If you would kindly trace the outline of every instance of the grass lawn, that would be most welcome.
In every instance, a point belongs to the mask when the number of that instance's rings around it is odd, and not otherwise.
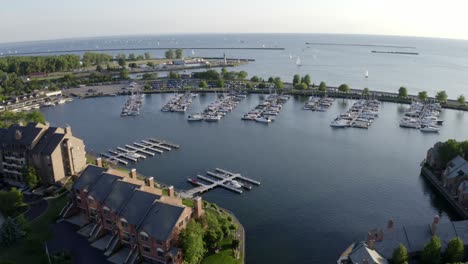
[[[216,264],[220,263],[227,264],[240,264],[242,263],[240,259],[238,260],[234,258],[233,251],[231,247],[232,239],[233,238],[227,238],[222,241],[221,247],[222,249],[217,254],[213,252],[208,253],[202,261],[201,263],[204,264]]]
[[[29,234],[30,239],[23,239],[15,245],[9,248],[0,248],[0,260],[5,261],[11,261],[15,263],[41,263],[38,256],[38,252],[44,252],[44,246],[43,242],[52,238],[52,234],[50,224],[54,222],[57,219],[58,215],[67,202],[67,195],[63,195],[55,200],[49,200],[49,207],[46,213],[31,223],[31,231]],[[33,240],[40,241],[40,243],[30,243],[31,238]]]

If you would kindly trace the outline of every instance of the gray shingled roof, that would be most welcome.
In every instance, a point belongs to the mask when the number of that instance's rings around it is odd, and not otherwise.
[[[4,144],[20,144],[28,147],[29,146],[31,145],[35,138],[39,135],[42,130],[42,128],[40,128],[36,127],[37,123],[30,123],[26,126],[20,126],[17,124],[12,125],[7,129],[6,133],[3,133],[3,137],[1,138],[1,142]],[[20,140],[16,140],[16,131],[20,131],[22,136]]]
[[[159,199],[161,197],[158,195],[146,192],[140,190],[136,190],[121,210],[119,216],[126,219],[129,224],[138,225],[151,207],[154,201]]]
[[[92,165],[88,165],[85,169],[81,174],[79,178],[75,181],[72,187],[72,189],[83,189],[87,188],[89,190],[92,185],[96,182],[97,182],[100,177],[102,173],[106,171],[106,169],[104,168]]]
[[[65,136],[65,134],[59,134],[55,133],[57,134],[53,134],[50,140],[46,146],[42,151],[42,154],[49,155],[51,155],[60,144]]]
[[[460,176],[459,173],[460,170],[462,173],[463,174],[468,174],[468,162],[460,156],[457,156],[449,162],[449,163],[446,170],[447,176],[449,178],[457,177]]]
[[[37,154],[42,152],[42,150],[46,147],[50,140],[52,136],[57,130],[57,128],[55,127],[49,127],[45,133],[44,133],[39,141],[36,145],[33,150],[33,153]]]
[[[112,190],[104,201],[103,204],[108,207],[111,211],[116,212],[118,212],[120,209],[130,197],[135,189],[139,187],[139,185],[133,184],[126,182],[121,181],[117,181],[113,186]]]
[[[102,203],[106,198],[111,191],[112,191],[114,183],[119,179],[121,179],[121,177],[107,173],[102,173],[101,177],[98,180],[92,187],[89,193],[96,201]]]
[[[177,222],[185,208],[156,201],[153,206],[139,227],[139,231],[143,231],[155,238],[162,241],[166,241],[169,237]]]

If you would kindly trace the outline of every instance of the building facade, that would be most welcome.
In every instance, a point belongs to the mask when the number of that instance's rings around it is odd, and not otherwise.
[[[118,254],[126,256],[124,263],[136,263],[140,261],[147,263],[183,263],[182,251],[178,248],[178,238],[180,233],[193,217],[200,217],[203,212],[201,198],[196,199],[195,209],[183,205],[181,199],[175,197],[172,186],[168,190],[168,196],[163,195],[161,190],[155,188],[153,178],[148,178],[146,182],[136,179],[136,171],[132,170],[128,175],[118,171],[103,169],[99,158],[96,166],[90,164],[75,182],[72,188],[71,199],[62,212],[62,216],[81,226],[85,236],[92,242],[100,243],[107,246],[100,248],[107,257]]]
[[[25,126],[18,124],[12,125],[8,128],[4,129],[0,129],[0,172],[7,181],[19,182],[23,182],[23,178],[28,166],[31,166],[35,168],[43,184],[53,184],[64,179],[66,177],[76,175],[84,169],[86,165],[86,157],[85,146],[82,140],[73,136],[70,127],[63,128],[51,127],[47,124],[33,123],[29,123]]]

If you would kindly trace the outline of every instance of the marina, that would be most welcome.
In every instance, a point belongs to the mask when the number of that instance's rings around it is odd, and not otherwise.
[[[186,112],[188,108],[192,103],[193,99],[197,97],[197,94],[192,93],[188,92],[189,93],[181,94],[177,94],[173,97],[162,107],[161,111],[166,112]]]
[[[141,94],[137,93],[135,94],[131,94],[128,98],[121,112],[121,116],[136,116],[140,114],[140,108],[142,107],[144,98],[144,94]]]
[[[441,105],[437,103],[432,103],[424,104],[417,102],[413,102],[403,118],[400,121],[400,127],[418,129],[422,132],[438,133],[442,124],[443,124],[443,120],[440,120],[439,118],[441,110]]]
[[[216,168],[215,172],[207,171],[206,173],[209,177],[201,175],[197,175],[197,178],[188,178],[187,181],[193,184],[199,186],[192,189],[182,192],[181,195],[183,197],[192,197],[198,194],[206,192],[219,186],[236,193],[241,194],[243,193],[243,189],[246,190],[251,190],[253,185],[259,186],[261,182],[243,176],[240,174],[227,171],[222,169]]]
[[[142,140],[140,143],[134,142],[133,145],[126,144],[125,147],[117,147],[116,150],[108,150],[109,154],[103,153],[99,154],[104,157],[108,162],[119,163],[124,165],[128,165],[129,161],[134,162],[138,162],[150,156],[152,157],[156,155],[156,153],[161,154],[165,151],[169,151],[173,148],[177,149],[181,146],[157,139],[151,138],[147,140]]]
[[[340,128],[352,127],[368,129],[371,125],[374,119],[378,117],[379,108],[381,103],[377,100],[366,100],[362,99],[355,102],[349,110],[345,112],[340,114],[329,126]]]
[[[324,97],[310,96],[308,100],[305,104],[303,108],[304,110],[308,110],[322,112],[326,112],[332,105],[334,101],[334,98]]]
[[[229,94],[224,94],[221,99],[217,99],[217,100],[211,103],[204,109],[202,113],[189,114],[187,121],[201,121],[203,120],[209,122],[217,122],[228,113],[232,111],[246,96],[245,94],[235,93]]]
[[[276,117],[280,112],[284,104],[290,99],[290,95],[286,95],[270,94],[266,99],[262,101],[254,108],[247,113],[242,116],[241,120],[246,120],[255,121],[261,123],[270,123],[275,120]]]

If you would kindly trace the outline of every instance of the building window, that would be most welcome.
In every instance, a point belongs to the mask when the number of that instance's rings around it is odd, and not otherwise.
[[[124,227],[124,228],[128,227],[128,222],[124,219],[123,218],[121,219],[120,220],[122,227]]]
[[[157,254],[159,257],[163,257],[164,255],[164,251],[160,248],[157,249]]]
[[[77,203],[80,204],[81,204],[82,201],[80,196],[77,196],[76,199]]]
[[[106,224],[111,225],[112,225],[112,221],[109,219],[107,219],[105,220]]]
[[[107,207],[104,207],[103,209],[103,213],[105,216],[109,215],[110,211],[111,210]]]
[[[146,246],[143,246],[143,251],[148,253],[152,252],[151,251],[150,247]]]
[[[78,189],[77,189],[74,191],[78,194],[80,194],[80,190]]]
[[[123,232],[123,240],[126,241],[130,241],[130,234],[126,232]]]
[[[183,220],[179,222],[179,227],[181,227],[183,225],[184,221]]]
[[[140,235],[140,239],[143,241],[148,241],[149,239],[148,235],[144,232],[141,232]]]

